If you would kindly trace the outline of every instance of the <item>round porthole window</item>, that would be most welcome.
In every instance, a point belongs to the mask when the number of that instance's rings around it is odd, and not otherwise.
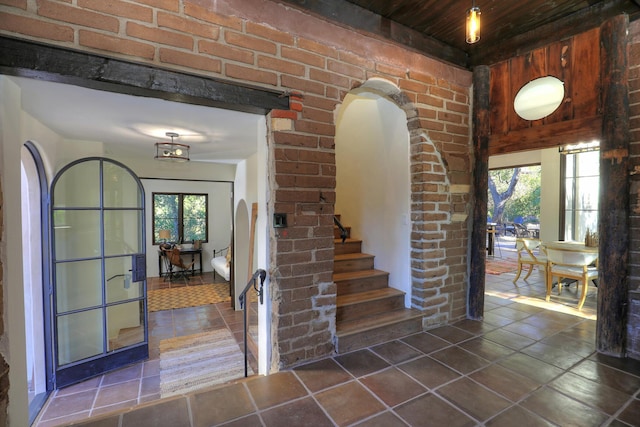
[[[564,97],[564,85],[562,81],[555,77],[551,76],[547,76],[532,80],[521,88],[518,92],[514,100],[514,107],[517,114],[522,118],[526,120],[539,120],[553,113],[560,105]]]

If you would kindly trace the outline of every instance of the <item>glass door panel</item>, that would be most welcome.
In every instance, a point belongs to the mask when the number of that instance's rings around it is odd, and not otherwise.
[[[105,259],[106,295],[107,303],[114,303],[143,297],[143,281],[132,282],[132,272],[133,268],[130,255],[125,257],[118,257]]]
[[[56,309],[58,313],[64,313],[99,306],[102,304],[102,288],[101,284],[102,274],[102,263],[100,259],[75,262],[62,263],[56,264]]]
[[[65,171],[64,175],[60,176],[56,184],[56,194],[54,208],[69,207],[98,207],[100,204],[100,166],[98,162],[84,162],[75,165]]]
[[[109,339],[109,346],[108,351],[113,351],[125,347],[144,342],[145,336],[145,321],[143,301],[133,301],[111,306],[107,308],[107,319]]]
[[[105,253],[105,256],[110,256],[139,253],[143,251],[141,249],[143,242],[138,238],[143,226],[143,218],[140,212],[135,210],[115,210],[111,209],[104,212]]]
[[[146,306],[146,275],[144,269],[144,191],[137,177],[123,165],[109,160],[93,158],[79,161],[68,166],[61,171],[52,184],[53,254],[54,277],[56,372],[56,386],[61,387],[148,358]]]
[[[113,164],[106,163],[104,166],[104,208],[116,207],[129,208],[136,208],[142,203],[142,191],[138,186],[133,176],[125,170]]]
[[[583,241],[587,231],[597,231],[598,223],[599,181],[599,150],[566,154],[564,160],[565,169],[564,174],[565,185],[564,190],[565,197],[564,228],[564,240],[572,240]]]
[[[54,230],[55,252],[57,260],[66,260],[101,256],[101,250],[100,243],[101,239],[100,218],[100,211],[96,210],[56,210],[53,217]]]
[[[74,362],[93,356],[99,355],[104,352],[103,345],[104,339],[102,326],[104,322],[101,308],[87,311],[60,316],[57,320],[58,352],[58,365],[62,366]]]

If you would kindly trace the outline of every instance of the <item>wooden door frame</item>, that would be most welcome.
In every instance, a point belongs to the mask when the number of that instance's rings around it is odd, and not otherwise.
[[[596,330],[596,348],[601,353],[622,358],[625,354],[628,302],[628,277],[629,215],[630,211],[629,196],[629,113],[627,45],[628,16],[620,15],[606,21],[601,28],[602,112],[600,170],[599,233],[607,237],[599,242],[599,281]],[[486,252],[485,247],[487,208],[488,166],[490,129],[488,122],[490,101],[490,70],[486,65],[474,68],[473,143],[475,161],[473,181],[475,199],[469,257],[470,268],[468,302],[468,318],[482,320],[484,313],[485,269]]]

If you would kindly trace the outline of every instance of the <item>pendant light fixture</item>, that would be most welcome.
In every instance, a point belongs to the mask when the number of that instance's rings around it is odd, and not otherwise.
[[[471,8],[467,10],[466,17],[466,42],[470,44],[477,43],[480,39],[480,26],[481,28],[480,17],[481,13],[480,8],[475,5],[475,0],[473,0]]]
[[[172,132],[166,132],[166,136],[171,137],[171,142],[159,142],[155,143],[156,151],[155,159],[160,160],[178,162],[190,161],[189,154],[190,145],[175,143],[173,139],[179,137],[179,134]]]

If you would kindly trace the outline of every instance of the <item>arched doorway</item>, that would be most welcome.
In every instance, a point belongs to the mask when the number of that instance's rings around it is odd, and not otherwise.
[[[339,111],[336,129],[336,214],[340,215],[342,223],[351,227],[352,234],[362,240],[362,251],[374,255],[376,268],[390,273],[389,280],[390,286],[405,292],[405,306],[409,307],[411,302],[410,239],[410,169],[409,136],[406,113],[395,103],[375,87],[364,86],[347,94]]]
[[[32,141],[27,141],[22,149],[21,160],[22,228],[22,239],[24,292],[27,388],[29,403],[29,421],[33,422],[53,388],[53,377],[51,367],[51,354],[49,322],[50,314],[49,283],[49,237],[48,230],[49,218],[46,210],[48,195],[48,187],[45,168],[37,146]]]
[[[465,266],[463,257],[458,257],[458,262],[443,264],[442,259],[448,259],[448,238],[455,238],[457,230],[464,233],[467,215],[454,213],[452,200],[459,193],[462,201],[468,190],[465,186],[453,186],[449,181],[448,168],[442,156],[442,147],[431,139],[429,129],[423,128],[426,113],[420,111],[401,89],[391,82],[380,78],[372,78],[350,92],[341,106],[336,119],[336,214],[342,214],[342,208],[349,212],[351,200],[342,195],[343,187],[359,183],[368,187],[369,194],[355,212],[354,218],[364,217],[377,216],[379,221],[370,224],[365,232],[378,235],[375,252],[390,249],[398,252],[385,254],[393,274],[389,284],[406,292],[405,306],[423,311],[423,324],[436,324],[460,315],[462,311],[459,306],[466,292],[464,285],[445,286],[452,274],[459,276]],[[351,109],[348,104],[352,96],[359,101],[355,104],[370,104],[369,114],[352,121],[353,129],[348,132],[343,127],[342,120]],[[380,132],[387,142],[377,146],[365,147],[369,140],[380,138]],[[341,150],[345,147],[355,147],[351,156],[342,156]],[[348,169],[355,168],[360,171],[357,178],[349,175]],[[349,138],[358,139],[363,142],[358,149]],[[371,200],[377,200],[375,204],[367,205]],[[348,213],[344,221],[349,222]]]

